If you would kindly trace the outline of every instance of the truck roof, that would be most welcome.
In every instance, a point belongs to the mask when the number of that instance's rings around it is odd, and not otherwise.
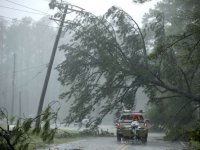
[[[125,115],[142,115],[142,113],[138,112],[123,112],[120,114]]]

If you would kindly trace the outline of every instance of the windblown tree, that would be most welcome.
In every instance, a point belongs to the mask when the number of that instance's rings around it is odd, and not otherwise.
[[[98,17],[86,12],[78,13],[76,19],[69,23],[66,28],[71,37],[70,41],[60,47],[65,53],[66,59],[57,68],[59,72],[59,80],[63,86],[67,87],[65,92],[61,93],[61,98],[73,101],[68,118],[66,118],[67,124],[77,120],[81,121],[85,116],[89,115],[91,122],[95,122],[95,125],[101,123],[103,117],[110,112],[114,110],[119,110],[123,108],[133,109],[135,102],[135,95],[139,87],[144,88],[151,101],[159,101],[159,100],[176,98],[188,101],[191,105],[200,104],[199,85],[195,84],[199,82],[199,50],[199,30],[197,30],[199,18],[195,8],[191,7],[195,10],[190,15],[191,18],[186,18],[186,22],[183,23],[183,31],[171,35],[165,32],[174,26],[171,21],[165,22],[163,12],[157,11],[153,17],[150,28],[140,29],[132,17],[121,9],[116,7],[111,7],[105,15]],[[153,29],[151,38],[145,38],[143,33],[147,33],[148,29]],[[92,112],[98,110],[99,115],[94,116]],[[169,1],[171,6],[174,1]]]
[[[149,60],[154,60],[156,64],[160,64],[160,77],[163,82],[179,90],[179,92],[175,91],[168,90],[164,88],[160,91],[154,90],[158,96],[152,96],[151,101],[157,105],[150,111],[150,115],[152,114],[152,119],[158,124],[168,124],[169,126],[173,125],[173,129],[176,126],[186,126],[190,125],[195,122],[196,110],[199,106],[199,78],[199,42],[200,38],[199,37],[200,33],[198,28],[199,24],[199,1],[178,1],[170,0],[168,1],[164,1],[159,3],[154,10],[151,10],[149,14],[147,14],[144,21],[149,27],[153,31],[147,39],[151,39],[153,34],[155,42],[152,45],[155,47],[153,51],[149,56]],[[164,118],[156,119],[156,114],[160,114],[160,116],[165,116]]]
[[[64,50],[66,54],[66,60],[57,67],[60,74],[59,80],[64,86],[68,86],[69,90],[63,93],[60,97],[70,99],[71,97],[75,98],[71,111],[70,116],[66,119],[71,122],[77,119],[80,121],[87,115],[100,106],[101,107],[98,118],[90,115],[90,119],[98,124],[106,114],[115,109],[120,109],[124,106],[127,108],[132,109],[134,106],[135,95],[138,88],[144,85],[144,76],[148,76],[146,73],[146,66],[143,53],[144,49],[143,41],[139,30],[134,20],[122,10],[115,7],[113,7],[103,16],[97,17],[89,13],[80,13],[78,18],[69,24],[66,28],[70,32],[72,37],[71,42],[61,46],[60,48]],[[142,74],[142,76],[137,76],[137,74]]]

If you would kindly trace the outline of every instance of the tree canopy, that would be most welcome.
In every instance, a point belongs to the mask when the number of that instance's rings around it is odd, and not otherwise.
[[[94,16],[93,14],[86,12],[77,13],[77,17],[65,27],[70,37],[70,41],[60,47],[65,53],[66,59],[56,68],[59,72],[59,80],[62,85],[66,87],[66,91],[61,94],[61,98],[68,100],[73,100],[69,115],[66,119],[68,124],[76,120],[80,120],[87,116],[96,124],[101,123],[103,117],[110,112],[124,108],[130,109],[134,109],[135,101],[135,96],[138,88],[143,87],[151,102],[157,102],[161,100],[177,98],[188,101],[196,106],[200,104],[200,96],[198,92],[200,87],[199,82],[199,34],[199,18],[198,12],[199,1],[180,1],[170,0],[158,3],[157,7],[146,15],[144,22],[144,28],[141,29],[131,16],[121,9],[117,7],[113,6],[102,16]],[[92,113],[97,110],[97,117]]]
[[[166,82],[166,81],[170,84],[177,87],[181,90],[190,95],[186,96],[181,96],[177,93],[172,94],[171,92],[164,90],[161,93],[157,91],[160,97],[152,97],[152,101],[157,103],[154,104],[148,114],[154,122],[154,123],[167,126],[172,126],[171,130],[172,129],[180,129],[180,126],[187,127],[185,126],[190,126],[196,122],[198,118],[198,112],[196,111],[199,107],[199,92],[198,94],[199,86],[199,32],[197,28],[199,25],[199,14],[198,16],[199,2],[197,1],[175,1],[171,0],[169,1],[164,1],[158,4],[155,9],[150,11],[149,14],[145,15],[144,23],[148,24],[148,26],[153,32],[146,38],[149,39],[155,37],[156,41],[151,43],[151,45],[157,46],[154,50],[149,56],[152,59],[162,61],[167,61],[160,64],[165,64],[161,70],[162,74],[161,78]],[[187,96],[192,95],[198,99],[195,100]],[[162,34],[158,31],[163,28]],[[162,58],[167,58],[168,56],[168,60],[167,60]]]

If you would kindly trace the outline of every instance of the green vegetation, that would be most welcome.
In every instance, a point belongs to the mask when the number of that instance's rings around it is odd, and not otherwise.
[[[198,124],[199,103],[200,103],[198,91],[200,87],[195,83],[199,83],[199,65],[200,63],[198,58],[200,53],[199,52],[200,47],[199,43],[200,31],[195,27],[199,26],[199,12],[198,10],[200,5],[199,1],[193,0],[192,1],[168,0],[159,3],[154,10],[152,10],[145,16],[144,23],[149,24],[149,26],[152,30],[148,36],[149,40],[153,35],[157,41],[153,43],[157,45],[155,51],[149,55],[149,58],[159,61],[163,61],[165,65],[161,71],[163,75],[163,79],[168,80],[168,84],[172,84],[173,87],[178,87],[182,91],[186,91],[188,96],[181,96],[181,94],[175,92],[171,93],[163,89],[159,91],[155,89],[154,94],[150,98],[150,104],[147,113],[148,118],[153,122],[153,129],[165,131],[166,135],[165,139],[170,140],[179,140],[190,141],[193,148],[196,149],[200,139],[193,141],[192,131],[198,133],[196,127]],[[166,54],[170,54],[164,59],[160,59]],[[195,95],[195,99],[192,98],[191,95]],[[163,65],[161,62],[160,65]]]
[[[200,142],[199,141],[195,141],[191,140],[190,146],[192,150],[200,150]]]
[[[67,137],[63,138],[65,137],[61,138],[56,136],[55,137],[53,141],[51,143],[42,141],[42,139],[38,136],[31,136],[32,140],[28,149],[29,150],[35,150],[35,148],[43,148],[47,147],[51,144],[61,144],[70,142],[75,141],[81,139],[77,137]]]
[[[200,16],[199,12],[200,4],[199,0],[166,0],[158,3],[155,8],[149,11],[144,17],[143,26],[141,29],[132,17],[120,8],[113,6],[103,16],[96,16],[87,12],[77,13],[77,17],[67,26],[67,31],[70,36],[71,41],[64,44],[59,48],[65,53],[66,58],[61,64],[56,67],[59,72],[59,80],[63,86],[67,86],[66,90],[60,96],[60,98],[74,101],[69,114],[66,118],[66,122],[70,123],[77,120],[80,121],[87,116],[94,126],[100,124],[105,115],[111,112],[115,112],[124,108],[129,109],[134,109],[135,103],[135,96],[138,88],[143,88],[149,99],[148,116],[156,128],[162,128],[166,133],[167,139],[177,140],[188,136],[181,136],[189,133],[190,129],[194,127],[198,119],[197,111],[200,106],[200,97],[199,93],[200,87],[200,49]],[[98,114],[95,118],[93,113]],[[136,2],[145,2],[140,0]]]
[[[0,146],[2,150],[6,150],[8,149],[13,150],[17,149],[22,150],[27,150],[31,144],[33,144],[34,140],[32,138],[34,137],[31,135],[36,135],[44,142],[50,143],[53,139],[57,130],[57,128],[50,128],[50,122],[54,122],[56,123],[57,118],[57,114],[59,109],[55,112],[51,107],[51,105],[47,105],[49,106],[45,109],[41,115],[34,118],[29,118],[23,119],[25,120],[19,119],[17,120],[15,125],[14,125],[13,129],[9,129],[10,125],[9,126],[8,116],[5,110],[4,109],[0,109],[0,113],[1,119],[5,119],[6,121],[5,125],[1,127],[0,125]],[[35,123],[35,121],[39,116],[41,119],[41,125],[37,126],[34,127]]]
[[[138,89],[142,87],[149,98],[149,102],[152,106],[152,113],[155,123],[160,126],[159,118],[162,120],[161,125],[167,129],[183,127],[184,128],[193,126],[197,120],[197,110],[200,105],[199,85],[200,79],[199,62],[200,50],[200,32],[199,28],[200,24],[199,11],[200,2],[197,0],[187,1],[189,0],[166,0],[158,3],[155,8],[149,11],[144,17],[143,24],[143,28],[140,28],[132,16],[116,6],[112,6],[103,16],[94,16],[93,14],[86,12],[77,13],[77,17],[66,26],[67,31],[70,36],[70,41],[63,44],[60,48],[65,54],[66,59],[56,67],[59,72],[59,81],[67,89],[59,97],[68,101],[73,101],[69,114],[66,118],[66,123],[71,123],[75,121],[80,121],[87,116],[91,123],[95,126],[101,123],[103,118],[109,113],[118,111],[124,108],[129,109],[134,109],[135,103],[135,96]],[[93,114],[98,114],[96,118]]]
[[[42,141],[42,139],[38,136],[31,136],[32,140],[31,144],[30,145],[28,150],[32,150],[37,147],[38,148],[42,148],[49,147],[50,144],[61,144],[70,142],[82,139],[86,137],[101,137],[114,136],[113,134],[108,132],[109,131],[104,131],[102,130],[98,132],[93,130],[88,129],[81,131],[68,130],[64,130],[58,129],[54,137],[53,141],[50,142],[52,143]]]
[[[190,137],[191,135],[190,144],[192,149],[196,150],[200,150],[200,122],[198,122],[194,128],[190,131]]]
[[[66,130],[68,131],[64,130],[58,130],[58,132],[55,136],[55,138],[69,138],[88,137],[95,136],[99,137],[103,136],[101,137],[110,136],[114,136],[114,134],[107,131],[94,129],[85,129],[82,131],[74,131]]]
[[[192,150],[199,150],[200,148],[200,123],[199,121],[196,125],[189,129],[187,128],[176,128],[172,129],[171,127],[171,131],[167,133],[166,132],[166,136],[165,139],[168,140],[180,140],[189,142],[189,145]]]
[[[93,129],[79,133],[72,133],[66,132],[61,135],[64,137],[72,137],[90,135],[99,135],[95,129],[101,123],[103,118],[109,113],[120,111],[122,109],[134,109],[135,105],[135,97],[139,88],[143,88],[145,93],[149,98],[149,107],[147,113],[148,117],[156,130],[162,128],[166,133],[166,139],[190,141],[192,148],[198,149],[199,143],[199,137],[198,110],[200,107],[200,39],[200,0],[163,0],[157,4],[155,8],[151,10],[144,16],[143,27],[139,27],[137,23],[131,16],[120,8],[113,6],[103,16],[96,16],[90,13],[84,11],[78,12],[76,17],[66,25],[66,31],[71,39],[67,42],[60,46],[60,50],[65,54],[65,60],[56,67],[59,73],[59,80],[66,90],[59,97],[71,102],[72,106],[66,119],[66,123],[81,122],[84,118],[88,118],[90,122],[87,124]],[[44,124],[41,128],[35,128],[32,132],[32,128],[33,119],[29,118],[22,121],[18,120],[16,126],[12,132],[4,128],[0,128],[0,146],[6,149],[8,145],[12,149],[27,149],[30,143],[32,133],[38,134],[43,140],[49,142],[53,140],[57,130],[49,128],[52,119],[56,118],[57,113],[50,113],[51,108],[47,108],[42,117]],[[17,49],[22,52],[30,47],[28,44],[21,48],[21,44],[18,45],[13,37],[15,27],[14,25],[9,28],[6,38],[10,40],[5,47],[7,53],[11,49]],[[24,24],[20,24],[19,28],[24,30],[30,25]],[[2,110],[0,117],[9,119]],[[6,54],[6,62],[13,52]],[[149,0],[132,0],[142,3]],[[22,36],[32,38],[31,34],[25,34]],[[56,0],[52,0],[51,7],[56,4]],[[29,61],[29,57],[27,57],[27,62]],[[13,34],[9,35],[10,31]],[[41,45],[44,45],[42,41]]]

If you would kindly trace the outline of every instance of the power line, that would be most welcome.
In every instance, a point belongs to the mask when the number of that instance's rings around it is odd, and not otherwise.
[[[20,85],[17,86],[16,89],[22,88],[26,86],[38,77],[46,68],[45,66],[44,68],[43,68],[38,72],[29,80],[24,84]],[[7,93],[11,91],[6,91],[3,93]]]
[[[43,67],[41,66],[46,66],[47,68],[48,64],[41,64],[43,65],[34,66],[32,67],[19,70],[16,71],[16,73],[25,71],[30,70],[36,68]]]
[[[45,14],[49,15],[49,14],[40,10],[32,8],[28,6],[14,2],[9,0],[4,0],[6,1],[14,4],[28,9],[39,12]]]
[[[0,5],[1,8],[4,8],[14,10],[23,12],[30,13],[38,15],[42,15],[45,16],[45,14],[43,13],[32,12],[28,11],[15,8],[11,7],[7,7],[7,6]]]
[[[17,86],[17,90],[18,88],[22,88],[26,86],[40,75],[46,68],[47,67],[43,68],[41,69],[43,70],[41,70],[34,75],[31,79],[26,82],[26,83],[19,86]]]
[[[21,22],[26,22],[22,20],[18,20],[17,18],[13,18],[0,15],[1,19],[2,18],[10,19],[6,21],[10,21],[10,22],[14,20],[14,21]],[[55,28],[59,28],[57,27],[44,24],[39,24],[37,23],[38,26],[43,26]]]
[[[16,70],[14,73],[24,72],[25,71],[33,69],[43,67],[41,66],[47,66],[49,64],[43,64],[41,65],[35,66],[23,69],[19,70]],[[5,72],[0,74],[0,77],[4,75],[7,75],[8,73],[12,73],[12,71],[8,72]],[[45,68],[46,68],[47,67],[45,67]]]

